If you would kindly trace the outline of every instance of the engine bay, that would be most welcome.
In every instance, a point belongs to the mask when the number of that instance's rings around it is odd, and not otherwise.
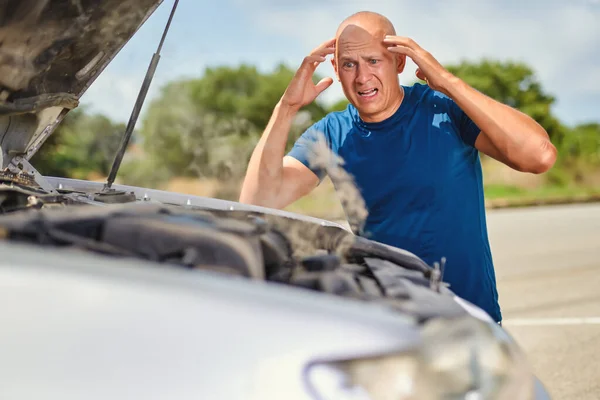
[[[30,186],[24,186],[25,181],[5,176],[0,188],[0,236],[6,241],[61,249],[66,255],[74,251],[113,257],[117,263],[120,258],[133,258],[145,260],[160,268],[183,268],[191,272],[206,271],[241,278],[272,282],[359,300],[380,302],[424,321],[432,317],[464,315],[464,309],[448,297],[453,294],[440,279],[439,271],[412,254],[353,234],[343,229],[280,216],[240,210],[234,211],[138,202],[122,204],[89,205],[73,199],[71,190],[51,195]]]

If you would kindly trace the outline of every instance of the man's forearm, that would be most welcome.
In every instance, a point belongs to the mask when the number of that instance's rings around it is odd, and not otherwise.
[[[447,93],[474,122],[509,164],[515,168],[522,171],[538,173],[544,172],[552,166],[556,158],[556,150],[550,141],[547,133],[535,120],[520,111],[503,104],[477,91],[458,78],[452,76],[446,89]]]
[[[272,206],[276,200],[282,184],[283,172],[283,158],[285,154],[285,148],[293,119],[296,114],[295,110],[284,105],[280,102],[276,106],[269,122],[251,157],[241,191],[240,202],[266,206]]]

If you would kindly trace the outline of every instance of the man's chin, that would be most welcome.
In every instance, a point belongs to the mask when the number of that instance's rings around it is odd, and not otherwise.
[[[380,112],[382,110],[381,109],[380,105],[373,103],[367,103],[358,101],[354,103],[354,104],[360,115],[374,115]]]

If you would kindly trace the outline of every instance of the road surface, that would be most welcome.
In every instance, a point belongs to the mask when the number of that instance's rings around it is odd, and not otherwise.
[[[546,385],[554,399],[600,400],[600,205],[578,205],[518,209],[488,210],[488,228],[496,270],[500,300],[504,320],[503,325],[516,339],[527,353],[535,372]]]

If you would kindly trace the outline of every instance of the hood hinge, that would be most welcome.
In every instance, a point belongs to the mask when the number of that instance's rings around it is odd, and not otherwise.
[[[47,181],[45,177],[36,170],[26,159],[21,156],[14,156],[11,161],[7,168],[11,171],[17,173],[26,173],[33,176],[34,181],[44,190],[49,193],[54,194],[58,194],[58,193],[51,184]]]

